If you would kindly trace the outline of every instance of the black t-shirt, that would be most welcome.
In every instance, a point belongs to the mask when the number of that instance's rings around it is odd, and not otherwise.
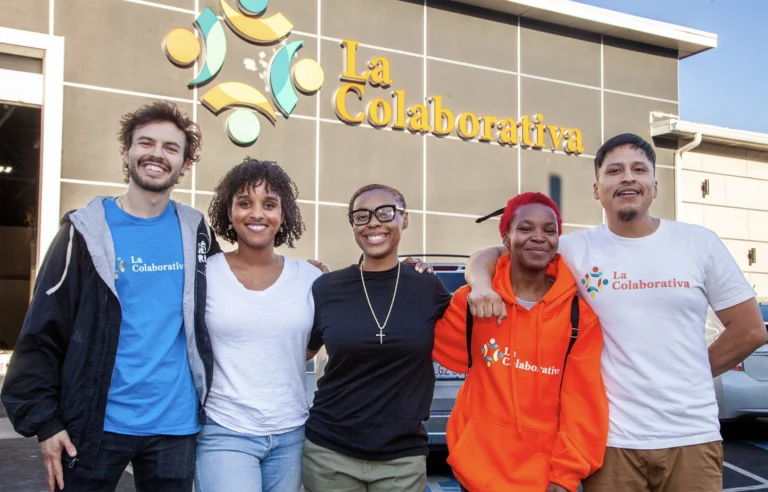
[[[317,350],[325,344],[329,357],[324,374],[320,379],[306,427],[306,437],[315,444],[354,458],[380,461],[427,454],[427,433],[422,422],[428,418],[435,382],[431,353],[434,341],[434,326],[449,304],[451,296],[437,276],[427,273],[420,274],[407,264],[401,267],[399,285],[390,318],[384,329],[383,344],[378,336],[379,332],[365,296],[358,266],[354,265],[319,277],[313,286],[315,320],[309,344],[310,350]],[[369,298],[380,323],[384,323],[393,296],[397,272],[396,268],[380,272],[364,272]]]

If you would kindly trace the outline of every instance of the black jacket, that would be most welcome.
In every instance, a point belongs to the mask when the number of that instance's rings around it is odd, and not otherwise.
[[[66,429],[77,451],[80,466],[92,467],[101,442],[108,394],[116,357],[122,316],[114,281],[115,256],[114,247],[102,204],[105,197],[96,197],[85,208],[66,214],[61,221],[61,227],[47,253],[38,273],[31,304],[26,315],[21,333],[10,362],[1,397],[15,431],[26,437],[37,436],[41,442]],[[183,310],[189,360],[202,409],[212,381],[213,359],[210,340],[205,324],[206,280],[206,258],[220,250],[200,211],[173,201],[181,225],[185,270]]]

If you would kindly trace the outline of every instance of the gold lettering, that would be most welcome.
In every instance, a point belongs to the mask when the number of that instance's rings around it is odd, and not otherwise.
[[[392,95],[396,98],[396,119],[393,125],[393,128],[402,130],[406,129],[406,122],[405,117],[406,113],[405,106],[405,90],[395,90]]]
[[[532,124],[528,115],[522,117],[521,123],[522,131],[522,146],[529,147],[533,146],[533,142],[531,139],[531,130]]]
[[[367,110],[369,123],[373,126],[379,128],[388,125],[391,120],[392,114],[392,109],[390,104],[382,98],[377,98],[369,103]]]
[[[479,140],[482,141],[489,142],[493,141],[493,137],[492,130],[498,122],[500,120],[496,117],[492,116],[483,116],[482,118],[484,130],[482,135]]]
[[[583,146],[583,136],[581,130],[574,128],[566,132],[565,137],[567,140],[566,146],[567,152],[572,153],[583,153],[585,150]]]
[[[500,130],[497,140],[501,145],[517,145],[519,142],[517,132],[517,124],[516,120],[509,118],[502,120],[497,126]]]
[[[457,132],[460,137],[468,139],[472,139],[479,133],[480,127],[478,117],[471,112],[461,113],[457,119]],[[467,127],[471,125],[471,129]]]
[[[344,71],[340,78],[342,81],[349,82],[366,84],[368,73],[366,70],[362,75],[357,75],[355,70],[356,62],[356,53],[359,42],[351,40],[343,40],[341,44],[344,49],[344,58],[345,60]]]
[[[545,142],[545,126],[543,123],[544,118],[543,114],[539,113],[534,116],[534,121],[536,124],[536,141],[533,146],[534,148],[543,149]]]
[[[335,111],[338,118],[347,123],[362,123],[365,114],[361,112],[356,116],[352,116],[348,111],[346,105],[346,95],[350,92],[357,94],[359,100],[362,100],[366,86],[354,83],[347,83],[338,88],[334,96],[335,104]]]
[[[431,114],[432,125],[433,127],[432,133],[438,136],[444,136],[449,134],[453,131],[454,125],[454,114],[448,109],[442,107],[442,96],[434,96],[432,98],[433,104]]]
[[[558,150],[562,141],[564,133],[567,129],[564,127],[559,127],[551,125],[547,125],[547,129],[553,144],[553,149]]]
[[[368,67],[371,68],[369,77],[372,86],[377,87],[375,86],[387,87],[392,83],[390,66],[390,62],[384,57],[379,56],[373,59],[369,62]]]
[[[413,132],[429,132],[431,129],[429,122],[429,110],[424,104],[417,104],[409,107],[408,114],[411,116],[408,122],[408,129]]]

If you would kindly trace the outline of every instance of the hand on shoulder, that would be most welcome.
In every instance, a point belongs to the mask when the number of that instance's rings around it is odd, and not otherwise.
[[[312,265],[319,269],[322,273],[329,273],[329,268],[324,264],[318,260],[316,260],[308,259],[307,262]]]

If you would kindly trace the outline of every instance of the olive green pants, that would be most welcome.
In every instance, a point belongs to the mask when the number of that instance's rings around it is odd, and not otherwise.
[[[426,456],[405,457],[387,461],[370,461],[349,457],[317,445],[305,439],[303,450],[302,470],[304,491],[306,492],[425,492],[427,484]]]

